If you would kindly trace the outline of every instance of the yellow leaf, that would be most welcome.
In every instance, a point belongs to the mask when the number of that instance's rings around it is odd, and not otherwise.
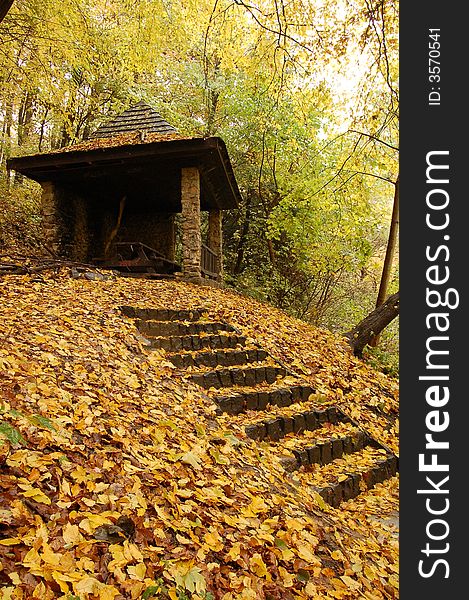
[[[268,573],[267,568],[260,554],[259,553],[255,553],[250,560],[250,566],[253,572],[260,577],[265,577],[271,579]]]
[[[144,563],[138,563],[137,565],[133,566],[129,566],[128,565],[127,570],[131,579],[137,579],[142,581],[145,577],[146,573],[146,567]]]
[[[235,561],[240,558],[241,543],[236,541],[230,549],[226,556],[226,559],[231,561]]]
[[[179,597],[177,593],[175,588],[173,586],[168,592],[168,594],[171,600],[178,600]]]
[[[68,577],[68,576],[64,574],[57,571],[53,571],[51,575],[54,580],[59,586],[62,592],[65,594],[69,593],[70,590],[68,585],[67,582],[72,580]]]
[[[14,585],[21,585],[21,580],[18,573],[17,572],[13,572],[9,574],[8,575]]]
[[[98,592],[100,588],[103,584],[93,577],[86,576],[78,582],[73,586],[76,593],[89,594],[94,594]]]
[[[51,504],[51,501],[40,489],[36,488],[32,488],[20,493],[25,497],[30,498],[39,503],[43,503],[49,505]]]
[[[136,544],[130,543],[126,540],[124,542],[124,555],[127,556],[129,561],[134,560],[134,559],[141,562],[143,561],[143,556]]]
[[[46,588],[43,582],[41,580],[35,588],[32,594],[33,598],[41,600],[45,598],[46,598]]]
[[[319,560],[314,554],[306,545],[301,545],[297,552],[298,556],[307,562],[311,564],[315,564],[319,562]]]
[[[83,540],[83,537],[79,531],[79,527],[77,525],[73,525],[68,523],[63,527],[62,536],[66,544],[74,545],[78,543]]]
[[[208,532],[204,535],[204,539],[209,548],[214,551],[218,551],[222,550],[223,546],[223,542],[219,535],[217,531]]]
[[[283,567],[279,566],[278,571],[284,587],[292,587],[295,583],[295,577],[290,573]]]
[[[191,592],[204,593],[206,589],[206,584],[205,579],[201,573],[199,567],[192,567],[186,574],[183,580],[185,588]]]
[[[63,558],[63,554],[54,553],[50,547],[47,543],[43,543],[43,552],[41,557],[43,561],[50,565],[54,566],[58,566],[62,562]]]
[[[33,547],[26,554],[23,559],[23,566],[31,570],[35,569],[39,567],[42,561],[37,550]]]
[[[66,496],[71,496],[72,494],[69,482],[64,478],[61,482],[61,486],[63,494],[68,495]]]
[[[376,574],[369,566],[365,566],[363,570],[364,574],[365,574],[366,578],[372,581],[376,579],[377,575]]]
[[[88,517],[84,518],[79,524],[80,529],[84,530],[87,533],[91,533],[99,526],[107,524],[112,524],[112,521],[108,518],[104,516],[96,514],[89,514]]]
[[[247,508],[242,511],[244,516],[253,517],[259,513],[267,511],[269,508],[268,506],[262,498],[258,496],[255,496],[250,503]]]
[[[136,375],[134,374],[133,374],[127,379],[127,383],[131,388],[136,389],[140,387],[141,387],[141,385]]]
[[[314,597],[316,594],[317,588],[315,584],[310,580],[306,585],[304,589],[305,592],[308,597]]]
[[[193,453],[192,452],[188,452],[181,457],[181,462],[191,465],[194,469],[199,470],[203,469],[202,468],[199,458]]]
[[[351,569],[354,571],[352,572],[359,573],[361,570],[362,572],[363,565],[361,562],[354,562],[353,564],[352,562]]]
[[[285,561],[289,561],[295,557],[295,555],[293,551],[290,548],[281,546],[280,550],[282,555],[282,559]]]
[[[346,586],[344,582],[342,580],[335,577],[334,577],[330,579],[330,580],[334,587],[338,589],[342,589],[346,588]]]
[[[119,591],[114,586],[106,585],[102,585],[102,586],[99,590],[99,600],[114,600],[115,597],[120,595]]]
[[[286,525],[288,529],[292,529],[296,531],[302,531],[304,528],[304,523],[303,523],[298,520],[293,518],[288,518],[290,519],[286,519]]]
[[[0,540],[0,545],[4,545],[6,546],[13,545],[21,543],[21,539],[17,537],[15,538],[5,538]]]
[[[342,575],[344,576],[341,576],[342,581],[346,584],[348,588],[354,591],[355,591],[361,588],[361,584],[347,575]]]

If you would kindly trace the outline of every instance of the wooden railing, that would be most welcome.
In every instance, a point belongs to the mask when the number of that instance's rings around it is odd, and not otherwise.
[[[204,244],[202,244],[201,249],[201,269],[203,276],[208,277],[214,279],[218,279],[218,255],[214,252],[207,246]]]

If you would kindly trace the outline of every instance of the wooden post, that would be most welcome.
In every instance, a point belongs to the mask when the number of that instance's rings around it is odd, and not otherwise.
[[[211,250],[217,254],[217,281],[221,281],[223,278],[223,250],[222,227],[222,212],[218,209],[212,209],[209,211],[208,228],[208,244]]]
[[[181,168],[181,194],[182,216],[183,277],[189,280],[201,280],[201,226],[200,203],[200,177],[198,169],[194,167]]]

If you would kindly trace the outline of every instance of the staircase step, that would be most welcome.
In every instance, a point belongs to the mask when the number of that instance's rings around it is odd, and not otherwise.
[[[231,366],[238,366],[250,363],[263,361],[268,357],[268,353],[263,350],[253,349],[245,349],[247,350],[205,351],[194,353],[179,353],[166,356],[175,366],[182,369],[204,367]]]
[[[213,399],[217,404],[221,411],[230,414],[239,414],[248,410],[263,411],[270,405],[275,405],[281,407],[285,407],[297,402],[303,402],[307,400],[311,394],[315,393],[315,389],[308,385],[300,385],[302,384],[288,387],[280,387],[272,390],[262,391],[247,391],[243,393],[239,393],[219,396],[214,396]]]
[[[237,335],[222,334],[218,335],[209,335],[203,336],[193,335],[179,336],[155,337],[151,338],[151,345],[155,348],[163,349],[169,352],[177,352],[182,350],[186,350],[190,351],[206,349],[207,348],[214,349],[235,348],[239,345],[243,346],[246,342],[246,337]]]
[[[293,449],[293,454],[297,462],[297,467],[306,466],[315,464],[324,465],[329,463],[338,458],[340,458],[345,454],[349,454],[361,450],[372,443],[372,439],[362,431],[359,430],[352,434],[319,442],[311,446],[307,446],[297,449]]]
[[[168,321],[176,320],[177,321],[199,321],[208,310],[203,308],[186,310],[166,309],[141,308],[129,306],[121,306],[120,309],[124,315],[130,318],[145,320]]]
[[[221,331],[228,332],[232,332],[236,329],[231,325],[220,322],[214,322],[196,321],[186,322],[173,320],[169,321],[143,320],[138,320],[136,324],[140,332],[148,337],[171,336],[197,335],[201,333],[214,334]]]
[[[219,369],[202,373],[198,373],[190,375],[191,381],[196,384],[207,389],[212,388],[224,388],[232,386],[249,386],[253,387],[258,384],[265,383],[271,384],[275,382],[278,377],[285,377],[288,373],[283,367],[269,366],[255,366],[257,367]]]
[[[363,471],[354,473],[347,473],[345,478],[337,476],[326,485],[319,487],[317,490],[325,502],[334,507],[338,507],[341,503],[357,496],[363,492],[388,479],[396,475],[398,468],[398,461],[396,456],[392,454],[388,454]]]
[[[248,425],[245,429],[246,435],[252,439],[261,440],[269,438],[276,441],[291,433],[297,434],[306,430],[311,431],[323,427],[325,423],[329,423],[334,424],[340,422],[347,422],[349,418],[335,407],[330,407],[322,410],[317,409],[286,416],[278,416],[274,418],[267,419]],[[303,401],[307,399],[306,394],[303,390],[301,398],[293,401]]]

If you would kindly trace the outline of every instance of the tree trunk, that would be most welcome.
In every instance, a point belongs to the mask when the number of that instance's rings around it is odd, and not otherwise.
[[[236,252],[236,260],[235,264],[233,268],[233,274],[237,275],[241,273],[243,269],[243,261],[244,257],[245,245],[247,240],[251,218],[251,206],[252,200],[253,190],[249,189],[246,198],[246,211],[244,220],[243,225],[241,230]]]
[[[383,267],[379,290],[376,302],[376,309],[383,304],[385,300],[391,277],[394,255],[397,243],[397,238],[399,222],[399,177],[398,175],[395,185],[393,208],[386,252]],[[373,347],[376,347],[379,341],[379,335],[377,334],[370,340],[369,345]]]
[[[10,157],[11,145],[11,131],[13,124],[13,101],[10,99],[5,108],[5,127],[4,129],[5,135],[4,158],[5,160]],[[6,188],[8,192],[10,191],[11,181],[11,172],[7,167],[6,172]]]
[[[376,308],[350,331],[344,334],[348,341],[352,349],[355,356],[361,357],[365,347],[370,341],[374,337],[380,334],[383,329],[399,314],[399,291],[392,295],[382,304]]]

